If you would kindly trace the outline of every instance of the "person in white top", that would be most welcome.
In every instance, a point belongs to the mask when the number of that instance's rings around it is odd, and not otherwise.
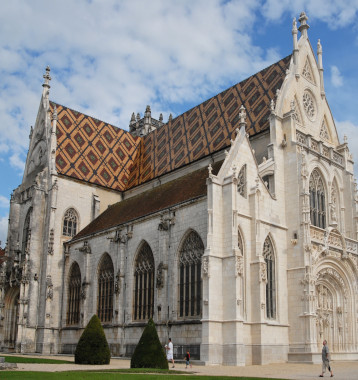
[[[173,342],[172,344],[171,338],[169,338],[168,345],[165,346],[165,347],[167,351],[167,360],[172,362],[172,368],[176,367],[175,366],[174,364],[173,353]]]

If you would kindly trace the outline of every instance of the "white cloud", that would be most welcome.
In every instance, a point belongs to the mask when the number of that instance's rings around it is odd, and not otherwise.
[[[336,87],[341,87],[343,84],[343,78],[337,66],[333,65],[330,67],[331,75],[331,81],[333,86]]]
[[[3,208],[8,208],[9,206],[9,199],[8,199],[5,197],[1,195],[0,196],[0,207]]]
[[[8,216],[3,216],[5,217],[0,217],[0,235],[1,247],[5,247],[6,239],[7,239],[8,223]]]
[[[347,119],[346,121],[336,121],[337,130],[339,134],[340,141],[343,142],[344,140],[344,136],[347,136],[348,145],[350,152],[351,152],[356,163],[358,162],[358,157],[356,153],[357,151],[358,153],[358,125],[356,125]],[[358,178],[358,167],[356,164],[355,167],[355,177]]]
[[[262,10],[264,15],[271,20],[279,20],[282,16],[284,12],[290,12],[293,16],[299,14],[304,10],[311,20],[318,19],[326,22],[329,28],[333,29],[349,25],[355,21],[358,10],[358,0],[352,0],[347,1],[337,0],[298,0],[294,1],[290,0],[267,0],[263,2]]]

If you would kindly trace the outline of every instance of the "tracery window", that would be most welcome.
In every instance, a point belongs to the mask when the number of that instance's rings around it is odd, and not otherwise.
[[[71,268],[69,279],[68,288],[68,302],[67,321],[67,325],[79,324],[80,319],[80,305],[81,283],[81,274],[79,266],[77,263],[74,263]]]
[[[109,322],[112,320],[113,312],[113,306],[114,284],[114,270],[112,260],[108,254],[104,254],[99,265],[98,276],[98,289],[97,310],[97,314],[99,318],[102,322]]]
[[[272,243],[269,237],[267,237],[264,243],[263,252],[263,256],[265,260],[266,266],[266,317],[270,319],[276,318],[276,297],[275,274],[275,259],[273,247]]]
[[[247,186],[246,173],[246,165],[247,164],[243,165],[239,172],[238,177],[238,182],[237,189],[240,195],[246,198],[247,194],[246,188]]]
[[[325,191],[322,178],[316,169],[312,172],[309,183],[310,203],[310,214],[311,224],[315,226],[319,227],[323,229],[326,227],[326,218]]]
[[[64,218],[63,225],[63,235],[72,237],[76,235],[77,231],[78,217],[76,211],[72,208],[71,208],[66,211]]]
[[[196,317],[201,315],[202,294],[201,265],[202,257],[204,253],[204,245],[199,235],[195,232],[191,231],[185,240],[181,248],[179,256],[179,281],[178,285],[179,301],[179,317]]]
[[[314,119],[316,112],[315,107],[315,103],[311,94],[307,91],[305,91],[303,95],[303,103],[304,109],[308,117],[312,120]]]
[[[155,269],[153,253],[150,247],[147,243],[144,243],[141,248],[136,258],[134,274],[134,295],[133,320],[146,320],[153,317],[154,307],[154,277]]]
[[[326,124],[325,120],[323,120],[320,131],[320,137],[325,140],[329,141],[330,140],[329,135],[328,129]]]
[[[30,227],[31,219],[32,209],[31,207],[26,216],[23,229],[22,241],[22,245],[21,256],[20,261],[23,262],[25,258],[26,254],[28,250],[29,245],[31,236],[31,231]]]

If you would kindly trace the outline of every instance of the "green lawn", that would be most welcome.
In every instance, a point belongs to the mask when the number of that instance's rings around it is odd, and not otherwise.
[[[45,364],[67,364],[72,363],[73,365],[73,361],[60,360],[50,359],[39,358],[27,357],[9,356],[5,356],[5,362],[10,363],[24,363]]]
[[[117,372],[96,372],[80,371],[58,372],[28,372],[6,371],[1,372],[1,380],[8,380],[16,379],[27,380],[61,380],[59,379],[74,380],[88,379],[99,380],[109,380],[113,379],[128,380],[142,380],[145,375],[145,380],[164,380],[168,379],[175,380],[233,380],[237,379],[244,380],[265,380],[266,378],[241,377],[211,376],[181,375],[161,374],[133,374]],[[275,380],[274,378],[269,380]]]

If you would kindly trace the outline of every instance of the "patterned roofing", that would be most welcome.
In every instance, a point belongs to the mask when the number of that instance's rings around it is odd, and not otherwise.
[[[114,189],[121,190],[126,189],[132,163],[138,151],[138,147],[140,143],[140,138],[133,136],[128,132],[96,119],[53,102],[50,102],[51,112],[56,105],[58,115],[57,132],[56,168],[58,173],[68,176]]]
[[[290,63],[291,55],[285,58],[195,107],[181,115],[144,137],[140,154],[136,158],[129,179],[128,188],[144,183],[149,180],[178,168],[229,146],[239,122],[239,111],[241,104],[246,108],[247,118],[247,132],[252,136],[269,129],[270,101],[276,97],[276,89],[280,89]]]
[[[190,200],[207,195],[207,189],[206,180],[208,176],[208,169],[205,167],[174,180],[132,197],[121,201],[111,206],[76,235],[73,240],[87,236],[97,232],[102,231],[153,213],[184,202]],[[214,163],[212,167],[214,176],[218,173],[223,161]]]
[[[252,136],[269,129],[270,102],[276,95],[276,90],[280,89],[290,63],[291,55],[283,59],[168,122],[142,138],[133,136],[128,132],[53,102],[50,103],[51,112],[56,104],[58,116],[56,164],[57,172],[61,174],[122,191],[136,186],[230,146],[230,140],[234,138],[235,130],[238,126],[240,105],[244,105],[247,115],[247,132]]]

